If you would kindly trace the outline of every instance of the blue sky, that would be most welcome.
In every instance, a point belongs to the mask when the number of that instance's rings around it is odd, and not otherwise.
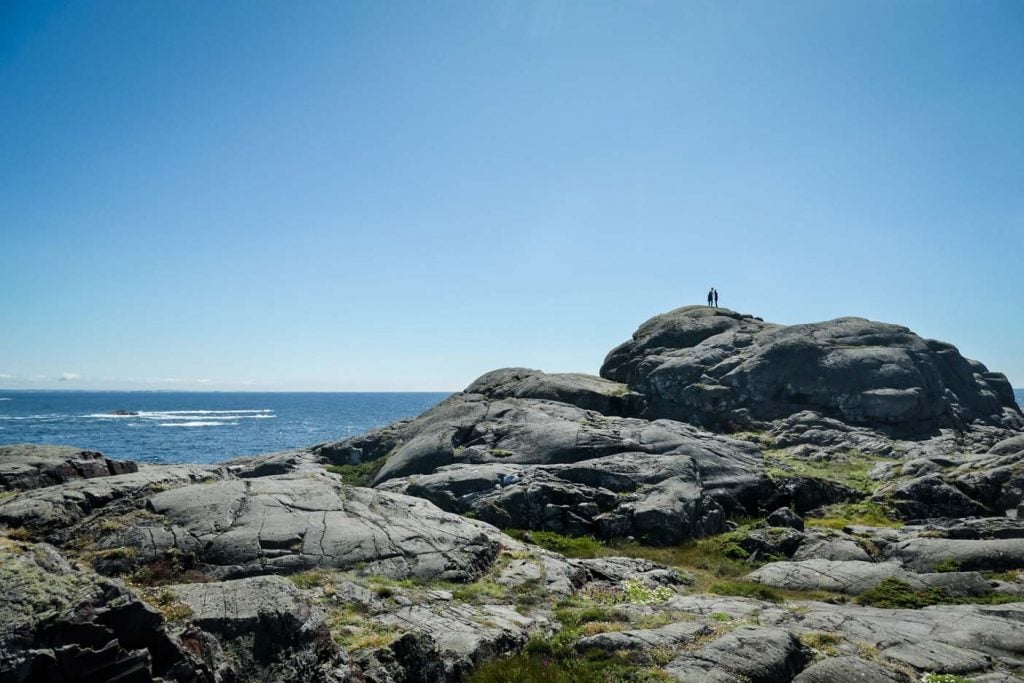
[[[653,314],[700,300],[710,285],[719,288],[723,305],[785,324],[853,315],[906,324],[923,335],[948,340],[1024,387],[1021,256],[1024,252],[1024,5],[1017,1],[598,2],[162,2],[133,0],[61,3],[0,2],[0,387],[339,390],[453,390],[487,370],[508,365],[596,372],[605,353]]]

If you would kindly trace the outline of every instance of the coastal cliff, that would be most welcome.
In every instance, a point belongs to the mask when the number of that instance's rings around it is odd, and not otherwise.
[[[962,356],[952,344],[922,338],[905,327],[853,318],[785,327],[722,308],[684,307],[651,319],[607,356],[598,376],[512,368],[491,371],[422,415],[349,439],[213,465],[141,465],[67,447],[0,445],[0,683],[11,681],[632,681],[786,682],[1024,680],[1024,419],[1006,377]]]

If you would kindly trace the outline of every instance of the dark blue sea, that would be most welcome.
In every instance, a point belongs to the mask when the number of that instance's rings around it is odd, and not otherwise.
[[[445,393],[266,393],[30,391],[0,390],[0,444],[26,443],[70,445],[98,451],[113,457],[164,463],[211,463],[241,455],[251,455],[316,444],[360,434],[399,419],[414,417],[449,396]],[[116,411],[128,411],[135,415],[112,415]]]

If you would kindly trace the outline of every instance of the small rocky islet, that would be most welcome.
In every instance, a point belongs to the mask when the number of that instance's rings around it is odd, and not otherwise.
[[[949,343],[923,339],[904,327],[854,318],[785,327],[722,308],[680,308],[651,319],[608,355],[598,377],[514,368],[492,371],[422,415],[354,438],[208,466],[137,464],[66,446],[0,446],[0,683],[31,681],[321,681],[325,682],[670,681],[726,683],[1024,682],[1024,419],[1006,377],[964,357]]]

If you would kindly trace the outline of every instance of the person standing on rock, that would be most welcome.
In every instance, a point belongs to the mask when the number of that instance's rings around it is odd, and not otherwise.
[[[708,293],[707,296],[707,303],[708,307],[711,307],[713,302],[714,292],[714,288],[710,288]]]
[[[712,290],[713,294],[714,306],[716,309],[718,306],[718,300],[719,298],[717,290],[713,288]]]

